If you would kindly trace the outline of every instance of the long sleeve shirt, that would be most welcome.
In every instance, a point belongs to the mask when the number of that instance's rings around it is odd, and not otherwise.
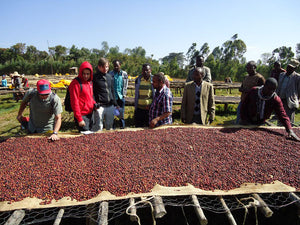
[[[291,126],[289,118],[286,114],[281,100],[280,97],[275,94],[273,97],[268,100],[265,100],[265,102],[264,111],[262,116],[259,114],[261,113],[259,109],[258,108],[259,102],[259,98],[258,94],[259,88],[255,87],[251,89],[251,90],[246,96],[241,106],[241,119],[243,124],[249,124],[260,125],[264,123],[267,119],[269,119],[274,110],[276,114],[281,123],[282,123],[288,132],[291,128]]]

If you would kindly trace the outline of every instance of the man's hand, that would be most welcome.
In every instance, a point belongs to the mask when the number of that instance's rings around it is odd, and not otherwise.
[[[60,139],[57,134],[53,133],[48,139],[48,140],[55,141],[59,140]]]
[[[81,122],[80,121],[78,125],[81,127],[84,127],[86,125],[83,119]]]
[[[291,129],[288,133],[288,138],[289,138],[296,141],[300,141],[300,139]]]
[[[150,122],[149,126],[150,128],[154,128],[157,123],[158,123],[159,119],[160,118],[155,118]]]

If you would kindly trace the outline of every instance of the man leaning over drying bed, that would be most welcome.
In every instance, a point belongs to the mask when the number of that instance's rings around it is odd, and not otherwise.
[[[20,106],[19,111],[17,116],[17,120],[26,128],[27,128],[29,133],[44,133],[48,131],[53,131],[53,132],[49,139],[54,141],[59,140],[58,133],[61,126],[61,120],[62,106],[60,98],[56,94],[51,92],[51,88],[49,80],[39,80],[37,83],[37,89],[31,89],[26,93]],[[22,115],[25,109],[28,104],[30,105],[30,113],[29,118],[23,117]]]
[[[277,117],[288,133],[288,137],[289,137],[295,140],[300,141],[299,137],[293,132],[289,118],[286,113],[283,106],[282,102],[280,98],[275,91],[277,87],[277,82],[275,78],[268,78],[263,86],[259,87],[253,87],[250,92],[246,95],[244,100],[241,104],[241,117],[240,124],[245,125],[260,125],[264,124],[267,119],[269,119],[273,111],[275,111]]]

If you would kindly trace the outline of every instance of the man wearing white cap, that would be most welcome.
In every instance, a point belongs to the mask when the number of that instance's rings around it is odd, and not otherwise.
[[[279,76],[278,84],[277,93],[281,99],[285,110],[292,124],[294,123],[296,109],[299,108],[300,83],[300,76],[299,74],[295,72],[296,68],[300,65],[299,61],[295,59],[291,59],[288,65],[287,66],[286,72],[281,73]]]
[[[39,80],[37,83],[37,89],[31,89],[26,93],[20,106],[17,118],[18,121],[27,128],[29,133],[43,133],[49,131],[53,131],[53,132],[49,139],[54,141],[59,139],[58,132],[61,126],[61,121],[62,105],[60,99],[56,94],[51,92],[50,82],[46,80]],[[30,104],[30,113],[29,120],[22,116],[23,113],[29,102]]]

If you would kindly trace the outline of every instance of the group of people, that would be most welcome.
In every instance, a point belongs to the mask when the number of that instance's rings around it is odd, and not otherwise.
[[[79,131],[86,134],[104,129],[109,130],[116,128],[116,123],[115,116],[119,117],[120,128],[124,130],[125,126],[124,112],[125,110],[125,97],[127,93],[128,81],[128,76],[126,72],[121,69],[121,63],[118,59],[113,61],[113,70],[109,72],[109,61],[104,58],[100,58],[95,73],[91,64],[87,61],[82,63],[80,67],[78,76],[70,84],[68,88],[71,107],[74,114],[74,119]],[[164,124],[172,124],[172,111],[173,97],[169,88],[165,85],[166,81],[163,73],[152,75],[151,64],[144,64],[142,67],[142,73],[135,81],[136,92],[135,97],[135,112],[134,119],[136,127],[143,127],[148,126],[152,128]],[[25,95],[18,111],[17,119],[23,127],[27,129],[29,133],[43,133],[49,131],[53,131],[49,139],[54,140],[59,140],[58,135],[61,125],[62,104],[59,97],[51,91],[51,86],[49,80],[38,80],[36,89],[30,89]],[[30,113],[29,118],[22,115],[27,105],[30,105]]]
[[[11,81],[11,85],[13,89],[20,89],[25,88],[23,89],[29,88],[29,85],[28,78],[26,78],[24,74],[20,75],[16,70],[13,74],[10,74]],[[1,87],[8,87],[7,75],[3,73],[1,83]]]
[[[119,116],[119,124],[121,129],[125,128],[124,110],[128,84],[128,74],[121,69],[121,63],[118,59],[113,61],[113,70],[109,71],[109,61],[104,58],[99,59],[95,73],[90,62],[83,62],[80,67],[78,77],[72,81],[69,87],[70,100],[75,122],[80,132],[85,133],[95,132],[104,128],[108,130],[116,128],[115,116]],[[272,77],[265,80],[263,76],[256,72],[256,65],[254,61],[248,62],[246,68],[248,74],[243,81],[239,90],[242,92],[241,99],[237,112],[237,124],[253,124],[258,125],[264,123],[274,111],[278,119],[286,129],[290,137],[300,140],[291,129],[295,112],[299,105],[298,95],[300,86],[300,75],[294,71],[300,63],[296,60],[292,60],[285,71],[277,69],[271,73],[275,76],[277,71],[281,72],[277,79]],[[135,127],[148,127],[152,128],[163,125],[172,124],[173,95],[169,87],[169,82],[162,72],[152,75],[151,65],[147,63],[142,65],[142,73],[135,79],[134,118]],[[38,133],[53,130],[50,140],[58,140],[58,134],[61,124],[62,105],[58,96],[51,92],[51,87],[49,81],[40,79],[37,83],[37,89],[28,91],[24,97],[19,110],[17,118],[23,126],[27,128],[30,133]],[[215,106],[214,93],[210,69],[204,65],[204,58],[200,55],[196,60],[196,66],[190,71],[184,87],[181,108],[181,122],[189,124],[194,123],[208,125],[215,119]],[[30,115],[29,119],[22,116],[24,110],[30,101]]]
[[[254,61],[251,61],[247,63],[246,67],[248,74],[244,79],[240,88],[242,94],[240,103],[237,112],[237,124],[247,125],[251,124],[256,125],[261,125],[275,113],[276,118],[279,120],[280,124],[284,126],[290,138],[300,141],[299,137],[292,131],[292,125],[294,122],[296,109],[299,108],[300,80],[300,75],[295,72],[300,63],[295,59],[291,59],[285,71],[281,66],[279,62],[276,62],[270,76],[267,80],[260,74],[256,70],[256,65]]]
[[[8,87],[14,90],[20,90],[20,92],[14,92],[13,95],[15,100],[18,101],[22,99],[24,97],[23,90],[29,88],[29,85],[28,78],[26,78],[24,74],[20,75],[16,70],[13,74],[10,74],[11,82],[11,86],[8,85],[7,76],[8,75],[4,74],[2,76],[1,85],[0,87],[8,88]]]

